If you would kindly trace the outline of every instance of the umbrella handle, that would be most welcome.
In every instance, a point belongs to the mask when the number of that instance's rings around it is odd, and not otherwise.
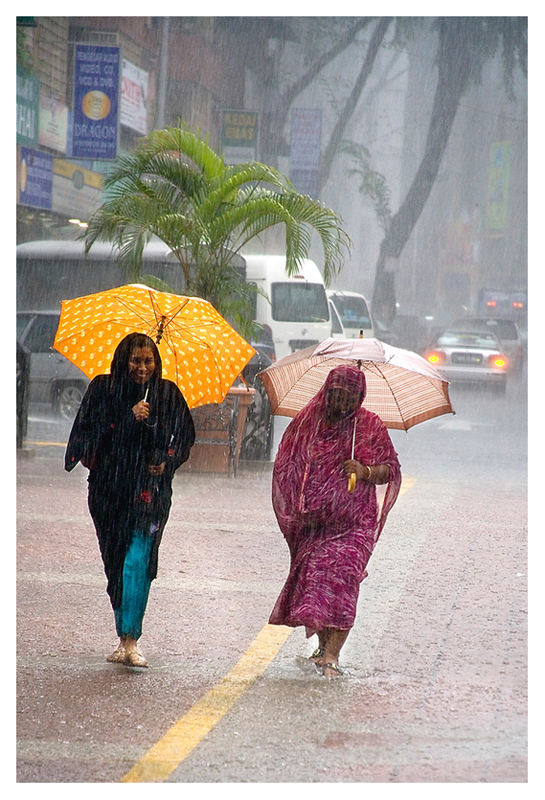
[[[348,492],[351,493],[355,490],[356,482],[357,478],[356,473],[351,473],[348,480]],[[354,427],[352,439],[352,447],[351,458],[354,459],[356,430],[357,418],[354,421]]]

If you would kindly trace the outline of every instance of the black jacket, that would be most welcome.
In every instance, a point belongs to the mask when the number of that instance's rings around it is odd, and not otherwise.
[[[122,593],[122,575],[125,556],[135,530],[155,530],[149,577],[156,578],[159,543],[171,508],[172,480],[175,470],[188,459],[195,437],[194,424],[186,402],[178,387],[170,380],[153,378],[144,386],[135,383],[121,391],[111,392],[111,376],[99,375],[90,383],[72,428],[65,456],[65,470],[70,471],[80,462],[89,469],[88,483],[89,487],[88,499],[89,509],[95,525],[108,583],[107,590],[114,609],[120,605]],[[131,408],[144,396],[145,386],[149,387],[150,417],[144,422],[136,421]],[[166,462],[164,474],[152,477],[147,467]]]

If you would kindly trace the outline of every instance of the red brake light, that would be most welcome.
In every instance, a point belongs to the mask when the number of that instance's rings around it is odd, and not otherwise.
[[[497,304],[495,300],[490,300],[488,301],[487,302],[487,306],[490,307],[496,307]]]
[[[508,363],[506,357],[502,355],[490,355],[489,358],[489,365],[494,368],[499,369],[507,369]]]
[[[442,353],[435,351],[430,351],[426,356],[426,360],[432,364],[433,366],[437,366],[444,362],[444,356]]]
[[[512,302],[513,308],[520,309],[524,308],[523,307],[523,303],[521,302]]]

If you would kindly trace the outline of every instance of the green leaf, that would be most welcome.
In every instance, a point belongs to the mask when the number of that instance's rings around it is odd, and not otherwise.
[[[142,138],[134,150],[120,156],[105,177],[105,201],[92,217],[84,237],[87,252],[96,241],[109,241],[119,249],[118,259],[130,280],[160,281],[152,275],[140,276],[144,248],[152,236],[158,237],[170,248],[180,263],[187,292],[207,299],[240,330],[250,331],[253,325],[248,287],[232,264],[235,255],[253,239],[269,228],[280,225],[284,227],[288,273],[295,272],[309,253],[313,233],[317,234],[322,244],[324,255],[324,279],[327,284],[341,267],[350,243],[339,216],[317,201],[297,193],[288,178],[270,166],[255,161],[229,166],[209,145],[207,141],[181,123],[177,126],[157,130]]]

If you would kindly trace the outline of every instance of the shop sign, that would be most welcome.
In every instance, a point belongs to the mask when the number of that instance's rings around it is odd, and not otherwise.
[[[61,153],[66,153],[67,147],[68,113],[68,108],[59,102],[53,97],[46,97],[40,94],[39,111],[39,144]]]
[[[496,142],[491,145],[489,170],[489,186],[487,208],[487,227],[489,236],[503,236],[507,222],[509,195],[509,187],[511,143],[507,142]]]
[[[52,210],[57,213],[86,220],[96,211],[103,201],[103,175],[85,168],[76,163],[61,159],[54,159],[53,165]]]
[[[21,70],[17,70],[16,81],[16,121],[17,143],[37,148],[39,141],[39,111],[40,81],[37,77],[28,75]]]
[[[113,160],[117,157],[120,68],[120,49],[116,47],[77,44],[75,48],[74,65],[74,98],[72,144],[71,157],[76,158],[98,160]]]
[[[122,65],[121,97],[120,104],[120,123],[144,135],[148,134],[148,73],[123,58]]]
[[[322,119],[320,110],[308,109],[292,109],[291,118],[290,179],[300,193],[312,196],[317,193],[321,148],[321,129]]]
[[[18,197],[17,202],[21,205],[51,210],[52,202],[53,156],[21,145],[18,175]]]
[[[221,144],[225,162],[230,165],[255,160],[257,155],[258,129],[258,113],[244,110],[223,110]]]

